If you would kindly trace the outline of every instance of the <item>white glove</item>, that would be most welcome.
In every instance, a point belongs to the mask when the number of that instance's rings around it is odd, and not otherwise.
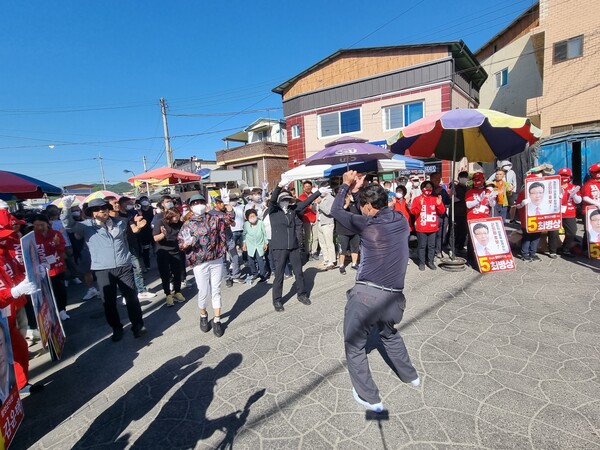
[[[290,180],[284,177],[282,177],[279,183],[279,186],[283,188],[289,185],[290,181]]]
[[[194,241],[194,240],[190,233],[189,228],[188,230],[187,228],[180,232],[184,243],[184,245],[189,246],[193,245]]]
[[[525,206],[531,203],[531,200],[527,198],[524,198],[521,203],[524,207]]]
[[[37,286],[33,283],[25,279],[25,280],[20,283],[16,286],[11,289],[11,293],[14,298],[18,298],[24,295],[30,295],[37,291]]]
[[[226,188],[221,188],[220,191],[220,195],[223,202],[223,203],[228,204],[229,204],[230,199],[229,194],[230,191]]]
[[[9,207],[9,206],[4,200],[0,200],[0,209],[8,209]]]
[[[267,191],[268,189],[268,185],[269,185],[268,181],[264,180],[263,181],[261,184],[262,189],[263,191]]]
[[[312,187],[311,192],[312,193],[318,192],[316,191],[318,190],[317,187]]]
[[[323,186],[318,189],[321,194],[327,194],[325,193],[332,194],[332,189],[330,186],[326,185],[324,186]]]
[[[70,208],[76,199],[76,196],[74,195],[70,195],[63,197],[62,201],[63,207],[63,208],[68,209]]]

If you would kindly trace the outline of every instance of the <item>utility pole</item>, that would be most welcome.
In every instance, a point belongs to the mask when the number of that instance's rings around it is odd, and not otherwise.
[[[146,156],[143,156],[143,162],[144,172],[147,172],[147,160]],[[148,198],[150,195],[150,190],[149,185],[146,181],[146,187]]]
[[[167,164],[169,168],[173,167],[173,158],[168,129],[167,117],[166,112],[167,106],[165,102],[164,98],[160,98],[161,110],[162,114],[163,124],[165,143],[165,147],[167,159]]]
[[[103,186],[103,190],[106,190],[106,183],[103,165],[103,158],[99,152],[99,154],[98,158],[93,158],[99,160],[101,173],[102,182]]]

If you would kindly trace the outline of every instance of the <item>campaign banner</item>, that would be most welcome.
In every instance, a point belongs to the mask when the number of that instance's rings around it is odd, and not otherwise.
[[[8,323],[7,319],[3,315],[0,319],[0,442],[0,448],[4,449],[8,448],[24,416],[24,412],[18,389],[14,368],[14,361]]]
[[[514,270],[516,266],[505,230],[503,221],[501,217],[494,217],[490,218],[485,218],[469,220],[468,225],[472,243],[479,268],[481,273],[497,272],[509,270]]]
[[[23,252],[24,263],[28,280],[36,285],[39,289],[31,296],[43,347],[49,349],[52,360],[57,360],[61,358],[66,339],[66,337],[62,323],[59,317],[59,313],[50,281],[50,277],[47,268],[40,261],[36,246],[34,234],[35,233],[31,232],[21,238],[21,244]]]
[[[600,209],[595,206],[587,206],[585,210],[585,214],[588,248],[588,254],[590,259],[600,259]]]
[[[561,204],[562,196],[560,176],[548,176],[541,178],[525,179],[525,197],[529,202],[526,207],[527,231],[531,233],[546,231],[558,230],[562,227]]]

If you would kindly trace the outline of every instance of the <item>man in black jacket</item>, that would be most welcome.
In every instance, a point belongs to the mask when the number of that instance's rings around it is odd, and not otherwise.
[[[281,189],[289,184],[289,180],[283,178],[278,186],[274,189],[268,207],[267,213],[270,219],[271,232],[270,249],[273,253],[275,264],[273,288],[273,303],[275,310],[279,312],[285,310],[281,302],[283,287],[284,272],[286,264],[289,258],[294,275],[298,294],[297,297],[300,302],[310,306],[311,302],[305,288],[300,249],[296,230],[297,224],[296,215],[302,213],[305,207],[310,204],[321,195],[321,191],[330,190],[329,188],[322,188],[303,201],[293,203],[293,196],[287,191]]]

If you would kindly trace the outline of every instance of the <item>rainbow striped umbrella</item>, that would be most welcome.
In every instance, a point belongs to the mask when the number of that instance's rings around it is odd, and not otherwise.
[[[403,128],[400,132],[387,140],[391,153],[408,154],[413,157],[432,158],[459,162],[464,156],[471,162],[492,162],[496,160],[504,160],[525,150],[527,145],[535,143],[541,137],[541,130],[532,125],[529,119],[512,116],[492,110],[480,109],[455,109],[422,118]]]
[[[109,196],[113,196],[117,198],[117,199],[121,197],[121,195],[107,190],[101,190],[93,193],[87,196],[82,202],[82,204],[87,203],[88,203],[93,199],[100,198],[104,198]]]
[[[73,203],[72,206],[79,206],[84,203],[85,196],[78,195],[80,196],[76,196],[76,198]],[[63,198],[59,198],[54,200],[51,204],[56,206],[59,208],[63,208],[63,203],[62,205]]]

